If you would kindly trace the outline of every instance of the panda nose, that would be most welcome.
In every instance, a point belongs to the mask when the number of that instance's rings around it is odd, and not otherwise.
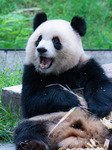
[[[37,51],[41,54],[45,53],[47,50],[44,48],[37,48]]]

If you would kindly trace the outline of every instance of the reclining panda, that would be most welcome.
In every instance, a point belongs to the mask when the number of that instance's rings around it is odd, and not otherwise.
[[[111,138],[111,132],[96,118],[85,112],[83,112],[77,108],[49,137],[49,133],[58,122],[66,113],[65,111],[67,111],[74,107],[81,105],[76,95],[68,89],[73,90],[77,88],[83,88],[84,96],[88,106],[88,110],[94,114],[99,117],[103,117],[109,114],[112,108],[112,84],[108,77],[105,75],[104,71],[98,63],[94,59],[87,56],[84,51],[81,40],[81,36],[84,36],[86,32],[86,23],[84,19],[77,16],[72,19],[71,23],[63,20],[48,20],[47,22],[47,17],[45,13],[40,13],[35,16],[34,22],[33,26],[34,30],[33,34],[29,38],[26,48],[26,57],[25,61],[23,78],[22,99],[22,109],[24,118],[29,118],[31,119],[26,119],[21,123],[18,126],[15,132],[14,139],[16,146],[17,150],[56,150],[61,147],[70,148],[85,147],[85,145],[89,140],[90,138],[94,138],[103,144],[106,138]],[[112,149],[112,139],[110,145],[110,150]]]

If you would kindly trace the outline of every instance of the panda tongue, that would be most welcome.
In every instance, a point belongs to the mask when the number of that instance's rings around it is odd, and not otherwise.
[[[44,69],[49,68],[50,64],[51,64],[52,60],[51,58],[41,57],[41,59],[40,68]]]

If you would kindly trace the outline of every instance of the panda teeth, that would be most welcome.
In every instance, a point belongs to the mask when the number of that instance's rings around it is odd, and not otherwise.
[[[40,68],[43,69],[47,69],[52,65],[53,59],[51,58],[49,58],[41,56],[40,59]]]

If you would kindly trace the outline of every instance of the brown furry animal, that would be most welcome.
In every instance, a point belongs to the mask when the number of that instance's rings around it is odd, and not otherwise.
[[[15,132],[15,136],[14,137],[17,149],[18,150],[56,150],[61,147],[66,148],[84,148],[87,142],[89,142],[90,138],[93,138],[97,140],[101,143],[103,144],[106,138],[110,138],[111,134],[109,130],[102,124],[100,120],[93,116],[89,113],[85,112],[79,108],[76,108],[74,112],[73,112],[49,135],[50,131],[54,128],[59,121],[66,113],[64,112],[53,113],[46,115],[42,115],[38,116],[28,119],[25,120],[21,123],[19,125]]]

